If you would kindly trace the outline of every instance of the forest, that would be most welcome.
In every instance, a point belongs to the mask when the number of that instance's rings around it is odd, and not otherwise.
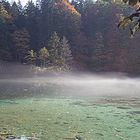
[[[101,72],[108,72],[112,71],[117,72],[123,72],[136,74],[140,74],[140,45],[139,47],[140,34],[137,32],[133,38],[130,37],[129,29],[125,29],[127,30],[119,29],[117,26],[121,17],[126,16],[135,10],[127,6],[120,1],[102,0],[95,1],[91,0],[74,0],[70,1],[66,0],[37,0],[35,3],[29,0],[25,6],[22,6],[20,0],[16,4],[16,2],[9,3],[9,2],[5,0],[1,0],[0,3],[0,61],[7,61],[11,63],[14,62],[23,64],[36,66],[44,68],[54,67],[54,68],[61,68],[61,70],[68,70],[77,69],[82,71]]]
[[[28,0],[4,0],[0,0],[0,140],[140,140],[140,32],[140,0]]]

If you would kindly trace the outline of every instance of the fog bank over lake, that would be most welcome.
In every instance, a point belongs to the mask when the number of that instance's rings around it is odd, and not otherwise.
[[[102,73],[98,74],[84,73],[50,73],[48,74],[37,75],[28,76],[32,78],[20,78],[19,76],[15,78],[4,78],[0,80],[0,90],[2,91],[3,95],[10,94],[17,94],[21,96],[25,94],[28,95],[28,94],[33,96],[36,95],[50,95],[77,96],[140,96],[140,79],[138,78],[131,78],[126,75],[122,73]]]
[[[95,140],[102,140],[104,136],[105,140],[112,140],[126,139],[131,140],[135,137],[135,140],[139,140],[139,133],[140,127],[139,123],[140,119],[139,117],[140,111],[140,78],[129,78],[126,74],[120,73],[102,73],[98,74],[84,73],[62,73],[32,74],[25,77],[22,74],[22,77],[14,75],[12,78],[12,74],[11,76],[0,79],[0,114],[1,126],[3,126],[4,130],[15,130],[9,132],[13,132],[18,136],[22,136],[23,134],[28,137],[32,137],[31,133],[36,132],[38,140],[55,139],[55,140],[70,139],[76,140],[77,138],[81,139],[87,139],[89,140],[95,138]]]

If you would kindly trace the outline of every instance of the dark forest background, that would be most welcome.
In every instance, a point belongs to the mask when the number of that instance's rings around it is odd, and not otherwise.
[[[37,0],[35,4],[31,1],[30,1],[23,7],[20,2],[13,2],[12,4],[5,0],[1,0],[0,3],[0,61],[16,62],[24,64],[28,64],[45,68],[54,67],[59,67],[63,70],[64,69],[71,69],[73,66],[80,70],[86,70],[95,72],[106,71],[104,72],[112,71],[121,72],[136,73],[140,73],[140,34],[137,33],[134,38],[130,38],[128,29],[122,30],[118,29],[117,25],[122,14],[127,15],[134,10],[118,1],[104,1],[102,0],[94,2],[91,0],[73,0],[69,2],[68,0]]]

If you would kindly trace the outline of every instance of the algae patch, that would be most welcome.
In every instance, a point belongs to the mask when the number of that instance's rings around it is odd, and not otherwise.
[[[27,138],[31,138],[35,136],[41,140],[85,140],[85,139],[89,140],[93,139],[98,140],[119,140],[123,139],[132,140],[132,139],[139,140],[140,138],[140,127],[139,123],[140,115],[139,116],[140,111],[136,106],[132,106],[133,102],[127,102],[121,103],[124,101],[119,102],[114,99],[109,99],[109,103],[107,100],[103,101],[105,99],[98,99],[85,98],[66,97],[58,98],[32,98],[9,100],[1,100],[0,105],[0,128],[6,128],[1,130],[1,132],[6,131],[10,132],[10,136],[14,135],[16,139],[18,137],[20,138],[23,134]]]

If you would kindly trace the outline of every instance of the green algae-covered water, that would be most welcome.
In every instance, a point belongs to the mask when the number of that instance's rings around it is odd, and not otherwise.
[[[61,76],[44,77],[22,78],[10,78],[0,79],[0,140],[61,140],[140,140],[140,80],[135,78],[135,79],[124,77],[119,78],[117,77],[107,77],[87,75],[75,75],[69,76],[59,75]],[[6,138],[8,134],[8,138]]]
[[[7,99],[0,100],[0,128],[2,132],[4,128],[14,134],[19,136],[23,135],[28,136],[36,135],[37,138],[41,140],[140,140],[140,98],[132,97],[127,98],[121,97],[68,97],[62,96],[60,97],[50,97],[52,98],[45,97],[41,98],[37,97],[31,98],[13,99],[5,100]]]

